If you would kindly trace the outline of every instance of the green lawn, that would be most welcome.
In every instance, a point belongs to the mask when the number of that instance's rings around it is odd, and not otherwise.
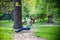
[[[38,25],[37,27],[37,24],[34,24],[33,27],[35,27],[36,30],[34,31],[34,35],[38,37],[45,38],[48,40],[59,40],[60,34],[60,27],[58,26],[42,26]]]
[[[12,40],[12,36],[13,30],[12,28],[0,28],[0,40]]]
[[[9,27],[7,28],[12,27],[13,27],[13,21],[6,20],[2,20],[1,22],[0,20],[0,27]]]
[[[7,21],[3,20],[4,21],[0,21],[0,40],[12,40],[12,34],[14,31],[12,27],[13,27],[13,22],[12,21],[8,21],[7,19]]]
[[[34,31],[34,35],[41,38],[46,38],[48,40],[58,40],[58,39],[60,36],[60,27],[58,26],[48,26],[50,27],[46,26],[40,26],[40,24],[36,23],[38,24],[33,24],[33,27],[31,27],[37,29]],[[8,21],[4,20],[2,21],[0,21],[0,40],[12,40],[12,34],[14,31],[13,27],[12,29],[13,25],[13,23],[14,22],[10,21],[6,20]]]

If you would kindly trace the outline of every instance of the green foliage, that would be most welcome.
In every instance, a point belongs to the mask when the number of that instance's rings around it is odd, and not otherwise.
[[[38,14],[41,16],[40,14],[45,13],[43,14],[50,15],[48,14],[53,14],[53,18],[56,18],[54,19],[59,18],[60,18],[60,17],[59,13],[60,15],[59,9],[60,11],[59,5],[59,1],[57,0],[22,0],[22,14],[24,19],[26,16],[27,15],[31,16],[35,18],[37,18]],[[0,3],[0,7],[1,11],[0,9],[0,15],[4,13],[9,13],[10,12],[11,14],[12,10],[14,10],[13,7],[14,9],[14,4],[13,0],[2,0],[4,1],[1,0]]]
[[[8,13],[8,12],[13,10],[13,0],[2,0],[4,1],[1,0],[0,3],[0,12],[4,13]]]
[[[45,13],[46,15],[53,14],[53,18],[56,18],[59,13],[58,12],[58,7],[56,7],[57,5],[57,0],[23,0],[22,3],[23,7],[22,5],[23,10],[22,8],[22,12],[25,16],[27,14],[35,18],[39,15],[37,14],[40,14]],[[44,17],[43,16],[43,18],[44,18]]]

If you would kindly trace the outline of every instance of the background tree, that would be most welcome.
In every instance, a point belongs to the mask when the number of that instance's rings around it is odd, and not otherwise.
[[[13,0],[0,0],[0,15],[1,15],[2,19],[6,19],[7,18],[7,19],[10,19],[8,18],[9,17],[8,15],[9,15],[10,12],[10,15],[12,14],[12,11],[13,11]],[[7,15],[6,17],[5,15]],[[4,15],[5,14],[5,15]],[[3,15],[4,15],[4,16]],[[8,16],[8,17],[7,16]],[[13,17],[13,16],[12,16]],[[3,18],[4,17],[4,18]]]

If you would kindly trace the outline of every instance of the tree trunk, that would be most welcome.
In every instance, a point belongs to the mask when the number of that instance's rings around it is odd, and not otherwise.
[[[14,0],[14,14],[13,12],[14,18],[14,27],[15,29],[19,29],[22,28],[22,5],[21,7],[22,3],[21,5],[21,0]],[[17,6],[16,7],[16,5],[17,5]]]

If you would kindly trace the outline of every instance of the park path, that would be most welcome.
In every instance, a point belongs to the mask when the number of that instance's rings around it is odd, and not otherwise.
[[[33,36],[33,31],[35,30],[31,29],[30,31],[24,31],[17,33],[13,33],[13,37],[12,40],[46,40],[44,38],[40,38]]]

